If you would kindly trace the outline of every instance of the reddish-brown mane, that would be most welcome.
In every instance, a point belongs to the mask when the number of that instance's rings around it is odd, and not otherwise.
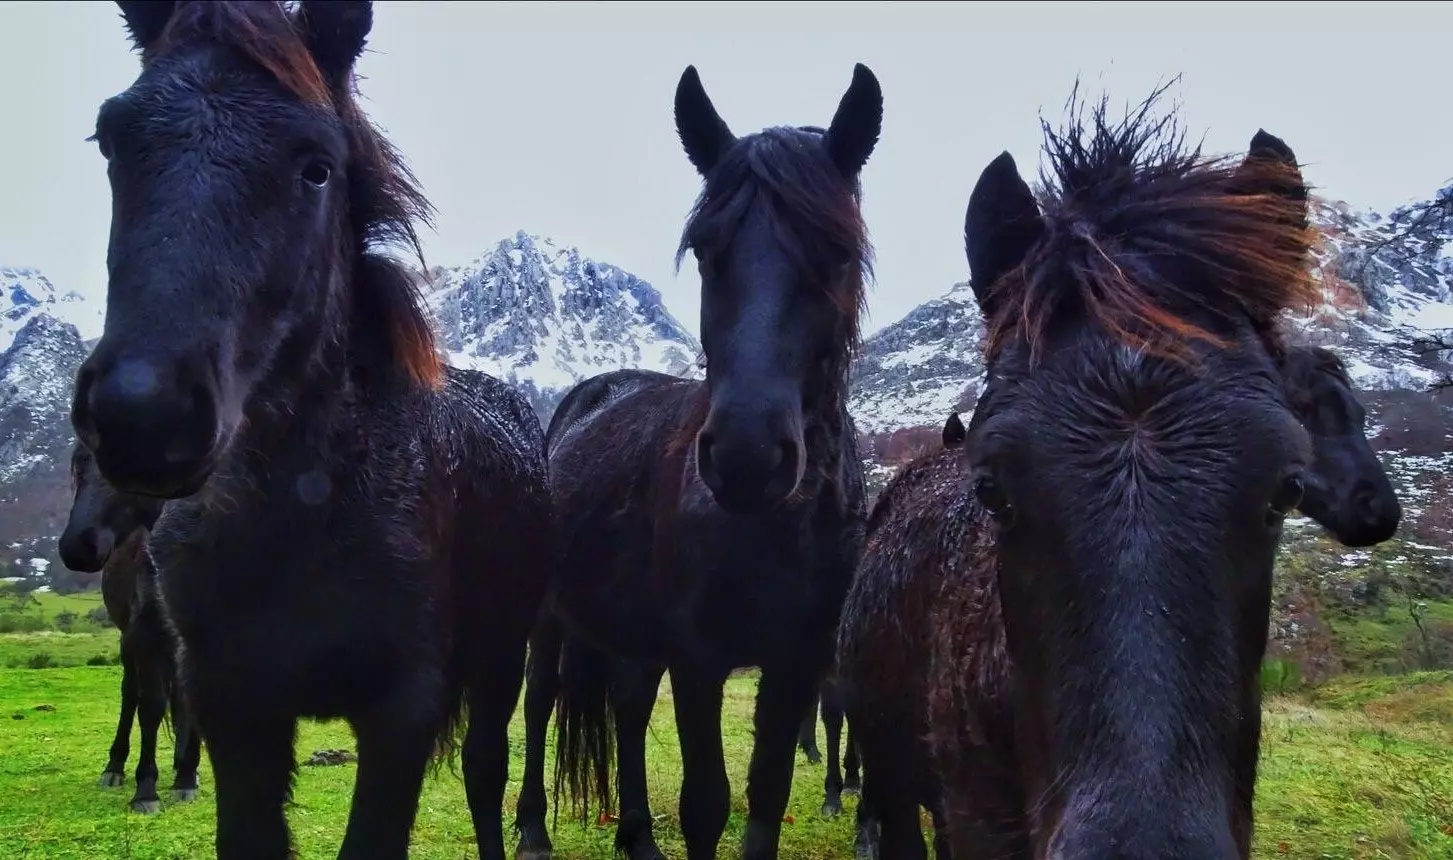
[[[1304,188],[1298,169],[1270,158],[1246,161],[1207,157],[1186,146],[1172,114],[1156,119],[1149,114],[1163,87],[1116,125],[1107,121],[1105,100],[1094,109],[1088,124],[1075,113],[1066,132],[1044,128],[1050,168],[1041,175],[1044,232],[1021,265],[1007,273],[991,286],[996,312],[988,322],[988,354],[993,357],[1011,337],[1023,338],[1037,354],[1052,323],[1069,305],[1123,343],[1163,356],[1184,358],[1188,344],[1197,340],[1224,347],[1225,340],[1191,319],[1208,311],[1228,321],[1251,320],[1275,352],[1281,343],[1274,321],[1285,308],[1313,305],[1319,294],[1311,276],[1312,233],[1306,221]]]
[[[409,267],[388,257],[389,246],[401,246],[417,260],[420,272],[427,270],[414,223],[430,223],[433,209],[399,153],[368,120],[357,103],[353,73],[338,86],[330,85],[308,48],[295,21],[281,3],[231,2],[181,3],[160,38],[142,54],[146,65],[196,40],[219,42],[237,49],[276,79],[289,93],[305,103],[331,107],[340,119],[349,144],[349,212],[360,264],[354,266],[354,312],[356,324],[381,329],[392,363],[418,384],[433,389],[443,382],[444,364],[437,349],[434,332],[419,294],[419,280]]]

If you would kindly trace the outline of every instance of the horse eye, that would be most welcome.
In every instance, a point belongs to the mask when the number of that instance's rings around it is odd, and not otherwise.
[[[325,187],[331,177],[331,169],[329,165],[321,161],[312,161],[305,166],[301,174],[302,181],[319,188]]]
[[[1291,474],[1283,479],[1270,503],[1267,517],[1269,525],[1278,523],[1302,502],[1305,487],[1304,480],[1300,474]]]
[[[1013,508],[1001,486],[994,478],[987,476],[981,476],[974,482],[974,492],[978,502],[996,518],[1007,519],[1012,516]]]

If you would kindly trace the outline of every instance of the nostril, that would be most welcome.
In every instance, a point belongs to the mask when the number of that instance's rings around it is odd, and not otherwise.
[[[177,417],[182,427],[187,428],[187,432],[177,434],[163,452],[164,459],[171,465],[191,463],[210,452],[214,440],[213,435],[216,429],[215,400],[207,387],[200,384],[191,386],[187,396],[182,402],[180,411]]]

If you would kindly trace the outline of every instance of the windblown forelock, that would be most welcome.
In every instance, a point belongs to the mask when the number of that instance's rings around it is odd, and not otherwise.
[[[1225,348],[1236,338],[1231,333],[1249,321],[1272,354],[1279,353],[1284,342],[1275,322],[1285,309],[1312,306],[1320,295],[1310,272],[1312,237],[1302,201],[1292,194],[1267,193],[1261,189],[1302,186],[1294,167],[1267,159],[1251,162],[1202,156],[1199,147],[1188,148],[1172,114],[1157,118],[1150,114],[1164,86],[1118,123],[1108,122],[1106,102],[1102,99],[1085,122],[1072,96],[1069,128],[1059,133],[1043,123],[1049,166],[1041,175],[1045,231],[1023,262],[990,287],[997,312],[988,322],[990,359],[1011,339],[1023,339],[1036,357],[1053,322],[1064,314],[1077,314],[1115,339],[1149,353],[1184,360],[1194,340]]]
[[[237,49],[269,73],[291,94],[305,103],[332,105],[334,95],[287,10],[280,2],[189,2],[180,4],[161,35],[143,54],[143,64],[147,65],[178,49],[202,40],[228,45]]]
[[[873,253],[859,205],[861,190],[857,181],[846,181],[821,146],[822,131],[814,127],[795,128],[771,128],[738,141],[712,170],[689,216],[676,257],[677,268],[690,249],[712,253],[730,244],[751,208],[761,202],[772,221],[773,235],[779,247],[801,271],[817,274],[816,284],[827,293],[847,333],[846,343],[850,352],[858,346],[860,317],[866,302],[865,280],[872,278]],[[839,276],[833,261],[845,262],[848,269]]]

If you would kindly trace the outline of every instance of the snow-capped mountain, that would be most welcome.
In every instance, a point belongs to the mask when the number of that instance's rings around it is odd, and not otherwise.
[[[1317,200],[1312,212],[1324,238],[1315,251],[1326,301],[1310,314],[1288,315],[1291,331],[1303,341],[1327,346],[1340,353],[1356,385],[1364,391],[1422,390],[1452,371],[1445,355],[1427,354],[1411,345],[1417,335],[1453,329],[1453,233],[1428,237],[1400,237],[1400,218],[1357,211],[1343,203]],[[944,296],[925,303],[866,339],[854,369],[854,387],[850,407],[861,432],[872,433],[940,425],[951,410],[969,411],[979,391],[984,370],[980,356],[983,321],[967,282],[953,285]]]
[[[36,313],[19,328],[5,352],[0,352],[0,568],[8,568],[6,575],[39,575],[58,570],[54,542],[64,525],[70,501],[68,457],[73,438],[69,417],[69,405],[74,376],[88,352],[75,325],[54,319],[46,313]]]
[[[75,326],[83,339],[89,340],[100,336],[104,320],[104,300],[96,301],[73,291],[62,293],[44,275],[34,268],[12,268],[0,267],[0,353],[9,348],[20,330],[31,320],[42,314]]]
[[[586,258],[578,249],[520,231],[501,242],[469,264],[436,272],[428,297],[451,365],[481,370],[522,387],[532,399],[545,421],[566,389],[584,377],[619,368],[645,368],[678,375],[695,375],[700,346],[696,338],[667,311],[656,288],[618,267]]]

